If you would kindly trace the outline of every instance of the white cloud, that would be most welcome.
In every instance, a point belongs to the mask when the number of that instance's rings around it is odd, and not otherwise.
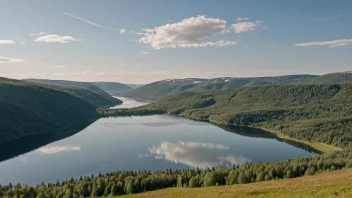
[[[81,21],[89,24],[95,26],[99,27],[104,29],[113,31],[118,32],[119,30],[109,27],[96,23],[93,22],[79,17],[71,14],[67,13],[64,12],[63,14],[68,16],[72,18],[74,18]]]
[[[240,17],[235,20],[240,21],[248,21],[250,19],[246,17],[242,18]]]
[[[313,42],[299,43],[294,45],[294,46],[299,47],[303,47],[320,46],[337,47],[347,46],[348,45],[352,45],[352,39],[342,39],[338,40],[324,41]]]
[[[70,36],[62,36],[53,34],[51,35],[39,36],[38,38],[33,41],[37,42],[54,43],[64,43],[62,44],[70,43],[78,40],[76,40],[76,39]]]
[[[127,30],[125,28],[121,28],[123,29],[120,29],[120,34],[122,34],[126,32]]]
[[[251,31],[255,30],[256,28],[260,26],[262,22],[261,21],[258,21],[254,22],[241,22],[234,24],[232,24],[232,28],[234,29],[235,33],[239,33]]]
[[[25,61],[22,59],[14,58],[0,57],[0,63],[20,63]]]
[[[237,44],[233,41],[229,41],[221,40],[216,42],[210,41],[205,41],[205,37],[206,38],[218,33],[228,32],[227,26],[227,22],[218,18],[208,18],[204,16],[198,16],[185,19],[182,21],[177,23],[169,24],[149,29],[144,29],[142,33],[135,33],[137,34],[141,34],[144,36],[138,41],[141,43],[149,44],[155,49],[169,48],[184,47],[217,47]]]
[[[146,55],[149,53],[145,51],[141,51],[141,54]]]
[[[66,145],[64,146],[47,146],[39,148],[37,152],[41,154],[54,154],[62,152],[76,151],[80,151],[81,149],[82,148],[78,146],[74,146]]]
[[[40,32],[38,33],[33,33],[29,35],[31,36],[41,36],[49,34],[46,32]]]
[[[15,44],[16,42],[12,40],[0,40],[0,45],[11,44]]]
[[[250,162],[250,160],[244,157],[240,156],[236,156],[230,155],[226,156],[222,151],[229,150],[229,147],[222,145],[218,145],[210,143],[190,142],[177,142],[179,143],[162,142],[159,146],[155,146],[148,149],[149,153],[155,155],[155,159],[164,159],[171,162],[184,164],[194,168],[198,167],[203,169],[208,168],[215,167],[221,165],[228,165],[228,166],[245,164],[246,162]]]

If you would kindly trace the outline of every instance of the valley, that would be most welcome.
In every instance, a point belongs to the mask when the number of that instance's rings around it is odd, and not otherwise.
[[[262,130],[243,127],[216,126],[206,122],[200,122],[178,117],[163,115],[155,115],[157,116],[101,118],[90,124],[84,125],[79,128],[58,133],[35,136],[19,140],[0,143],[0,157],[0,179],[13,183],[18,182],[28,184],[51,183],[73,177],[77,178],[84,175],[107,173],[117,170],[141,170],[146,169],[152,171],[164,170],[164,166],[173,169],[186,169],[214,167],[230,167],[234,164],[242,165],[248,162],[255,163],[263,161],[273,161],[282,160],[304,156],[313,156],[320,152],[313,148],[278,139]],[[119,97],[130,107],[136,107],[146,104]],[[180,153],[172,153],[171,149],[180,149]],[[19,181],[18,175],[25,175],[24,179]],[[45,175],[36,175],[40,171],[45,171]],[[113,108],[127,107],[121,104]],[[266,152],[267,156],[261,156],[260,152]],[[38,161],[43,165],[37,166]]]
[[[91,106],[83,109],[91,113],[72,123],[58,127],[54,124],[46,126],[56,130],[48,130],[40,125],[41,132],[27,124],[23,133],[2,133],[6,138],[0,144],[0,173],[1,183],[20,183],[34,185],[44,182],[49,185],[58,180],[65,182],[68,178],[94,175],[95,182],[117,170],[131,170],[130,181],[125,178],[119,180],[124,189],[114,191],[108,182],[104,186],[104,192],[85,192],[99,196],[136,193],[168,187],[200,187],[248,183],[296,177],[351,167],[350,142],[351,135],[348,131],[351,112],[351,83],[313,85],[269,85],[229,89],[220,91],[186,92],[171,95],[154,102],[140,102],[124,97],[112,97],[102,89],[97,90],[71,82],[76,87],[54,85],[51,81],[36,83],[6,79],[2,79],[2,91],[13,90],[12,94],[27,94],[26,100],[17,97],[9,98],[9,94],[3,96],[2,101],[16,106],[5,105],[10,111],[28,109],[34,112],[45,112],[45,119],[52,119],[46,115],[60,116],[59,112],[39,106],[38,100],[44,99],[41,94],[53,93],[64,96],[47,96],[57,98],[68,97],[64,100],[59,100],[64,104],[69,100],[78,100],[80,105]],[[171,183],[146,188],[140,183],[128,190],[129,181],[138,182],[170,173]],[[92,100],[90,96],[95,94],[116,102],[116,106],[103,104],[99,101]],[[234,173],[234,180],[224,182],[220,180],[216,183],[217,174],[223,174],[227,177]],[[187,176],[179,183],[180,173],[196,169],[200,171]],[[282,166],[281,172],[276,172],[277,176],[272,175],[268,169],[273,166]],[[73,113],[83,113],[79,106],[68,106]],[[238,173],[249,174],[246,181],[240,181]],[[208,174],[212,175],[215,183],[204,183]],[[149,170],[148,174],[139,177],[139,170]],[[261,165],[265,166],[262,172],[252,172]],[[13,115],[22,115],[25,120],[32,112]],[[71,179],[75,184],[80,185],[80,180]],[[8,117],[9,120],[20,119],[22,117]],[[77,91],[82,91],[87,95],[79,95]],[[27,175],[20,181],[19,175]],[[165,173],[165,167],[172,172]],[[318,166],[317,161],[326,165]],[[59,103],[50,98],[57,106]],[[39,171],[45,173],[40,177]],[[297,170],[297,162],[301,166]],[[118,155],[118,160],[112,157]],[[140,181],[137,177],[145,178]],[[37,167],[39,161],[42,165]],[[90,182],[87,186],[95,184]]]

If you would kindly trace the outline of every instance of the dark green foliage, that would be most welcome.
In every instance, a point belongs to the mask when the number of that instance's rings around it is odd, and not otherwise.
[[[92,92],[88,90],[80,88],[66,88],[62,91],[64,91],[71,94],[72,95],[80,98],[98,107],[108,107],[115,106],[123,103],[122,102],[122,101],[112,97],[111,96],[101,95],[94,92]]]
[[[86,89],[90,91],[94,92],[98,94],[104,95],[108,95],[108,94],[98,87],[90,83],[84,82],[71,81],[63,80],[57,80],[39,79],[25,79],[25,81],[42,84],[59,86],[62,87],[74,87],[79,88]]]
[[[99,108],[101,109],[97,109],[97,112],[102,115],[105,116],[115,116],[119,117],[120,115],[121,117],[128,116],[142,116],[153,115],[162,114],[166,112],[158,109],[135,108],[127,109],[129,108],[113,109],[109,109]]]
[[[48,85],[52,85],[51,87],[55,89],[58,89],[62,91],[65,91],[73,95],[81,98],[99,107],[109,107],[117,105],[122,103],[122,101],[112,97],[107,93],[98,87],[90,83],[60,80],[56,80],[34,79],[26,79],[25,81],[31,82]]]
[[[12,197],[16,194],[25,197],[93,197],[112,196],[137,193],[172,187],[204,187],[220,185],[226,185],[241,184],[279,179],[299,177],[306,175],[313,175],[317,173],[346,168],[352,161],[351,149],[343,151],[311,157],[305,157],[289,160],[274,162],[265,162],[254,164],[246,164],[239,167],[235,166],[232,168],[216,168],[204,170],[194,169],[173,170],[159,171],[152,173],[145,171],[120,171],[104,174],[99,174],[99,176],[82,177],[78,179],[72,179],[54,184],[42,184],[35,187],[31,187],[16,185],[0,185],[0,196],[8,196]]]
[[[2,78],[0,78],[0,141],[6,141],[20,138],[32,135],[55,132],[63,130],[74,125],[85,123],[100,117],[96,112],[96,106],[70,94],[66,91],[58,88],[21,81]]]
[[[195,119],[206,120],[227,124],[244,125],[264,128],[276,131],[294,138],[325,143],[346,148],[352,146],[352,84],[333,84],[331,85],[274,85],[255,87],[250,87],[220,91],[192,92],[186,92],[163,98],[154,103],[130,110],[128,111],[139,111],[142,109],[159,110],[170,114],[174,114]],[[109,110],[103,113],[109,115]]]

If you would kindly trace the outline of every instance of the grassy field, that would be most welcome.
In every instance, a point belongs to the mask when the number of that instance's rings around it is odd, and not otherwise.
[[[280,134],[279,132],[274,131],[263,128],[260,128],[266,131],[274,133],[279,137],[283,139],[291,140],[294,141],[303,143],[312,147],[315,149],[320,151],[324,153],[328,153],[336,151],[340,151],[343,149],[338,147],[337,147],[324,143],[311,141],[301,140],[287,136],[287,135]]]
[[[287,179],[263,182],[239,185],[225,186],[201,188],[172,188],[161,190],[132,195],[124,196],[122,197],[130,198],[161,197],[165,198],[172,197],[190,197],[194,198],[201,197],[320,197],[352,197],[352,169],[346,169],[344,170],[336,171],[309,176],[291,179]]]
[[[322,152],[323,153],[330,153],[336,151],[341,151],[342,149],[343,148],[333,146],[328,144],[319,142],[311,141],[301,140],[294,138],[288,136],[280,133],[276,131],[271,130],[264,128],[260,128],[260,129],[273,133],[278,137],[284,139],[291,140],[293,141],[302,143],[308,145],[317,150]]]

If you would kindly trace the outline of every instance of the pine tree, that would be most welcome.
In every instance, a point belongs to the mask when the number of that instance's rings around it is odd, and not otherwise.
[[[127,185],[126,189],[126,193],[128,194],[132,194],[134,189],[133,190],[133,185],[132,180],[130,180]]]

